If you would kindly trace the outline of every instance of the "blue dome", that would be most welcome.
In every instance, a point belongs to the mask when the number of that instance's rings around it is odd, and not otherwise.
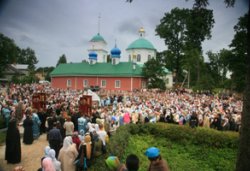
[[[97,53],[93,51],[89,53],[89,59],[96,60],[97,60]]]
[[[116,58],[120,58],[121,50],[115,46],[111,51],[111,57]]]

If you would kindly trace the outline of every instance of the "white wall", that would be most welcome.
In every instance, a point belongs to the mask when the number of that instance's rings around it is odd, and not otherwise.
[[[91,51],[95,51],[97,54],[97,62],[101,63],[106,62],[107,62],[107,58],[108,52],[106,49],[107,44],[103,42],[90,42],[90,48],[88,50],[89,54]]]
[[[135,54],[136,58],[139,53],[141,56],[141,61],[139,62],[136,61],[137,64],[143,64],[148,61],[148,57],[149,55],[154,58],[156,58],[156,52],[155,50],[145,49],[129,49],[128,51],[127,49],[128,59],[129,61],[129,54],[132,58]]]

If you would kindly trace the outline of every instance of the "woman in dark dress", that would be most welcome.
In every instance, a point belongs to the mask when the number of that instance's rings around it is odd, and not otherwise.
[[[32,125],[33,127],[33,122],[30,115],[27,115],[26,118],[23,123],[24,131],[23,139],[23,143],[28,144],[32,144],[34,139],[33,136]]]
[[[13,164],[22,162],[21,161],[21,151],[20,134],[17,126],[17,122],[15,118],[12,118],[9,123],[7,132],[6,137],[6,147],[5,156],[5,160],[7,160],[7,163],[11,163]]]

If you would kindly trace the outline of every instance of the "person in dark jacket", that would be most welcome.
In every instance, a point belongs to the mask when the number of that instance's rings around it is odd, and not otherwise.
[[[33,137],[33,133],[32,129],[33,123],[31,116],[31,112],[29,115],[27,112],[26,117],[23,123],[24,130],[23,139],[23,143],[28,144],[32,144],[34,139]]]
[[[20,137],[20,133],[17,126],[17,122],[15,118],[11,118],[9,123],[8,128],[6,135],[6,147],[5,156],[5,160],[7,160],[7,163],[16,164],[21,162],[21,148]]]
[[[44,112],[42,108],[40,108],[37,114],[38,114],[38,116],[41,122],[40,129],[40,134],[47,132],[46,131],[46,126],[45,125],[47,117],[47,113]]]
[[[193,112],[190,118],[189,122],[189,126],[192,128],[194,128],[198,126],[198,118],[196,113],[194,112]]]
[[[55,122],[54,121],[53,129],[50,130],[48,134],[48,139],[50,147],[51,148],[55,150],[56,154],[56,158],[58,157],[59,151],[61,147],[62,141],[62,136],[60,131],[57,127],[57,123]]]

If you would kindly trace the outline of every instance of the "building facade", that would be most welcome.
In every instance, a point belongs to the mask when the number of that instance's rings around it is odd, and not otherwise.
[[[54,69],[51,74],[51,86],[54,88],[66,89],[81,90],[86,88],[95,87],[99,87],[106,90],[122,90],[131,91],[138,90],[146,88],[147,81],[142,74],[142,70],[143,64],[152,58],[156,58],[156,50],[151,42],[150,42],[144,38],[145,32],[142,27],[139,31],[139,38],[130,44],[126,50],[128,54],[128,62],[120,62],[121,54],[121,50],[115,45],[113,49],[112,48],[110,52],[111,62],[109,63],[107,62],[108,52],[106,49],[107,42],[104,39],[99,33],[90,40],[90,44],[91,48],[88,49],[89,55],[88,62],[76,63],[61,64]],[[171,83],[172,73],[168,72],[166,76],[168,83],[167,87],[172,87]]]

